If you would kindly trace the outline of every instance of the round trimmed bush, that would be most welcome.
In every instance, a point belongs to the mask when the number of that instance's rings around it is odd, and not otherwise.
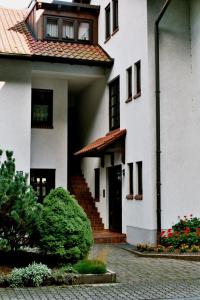
[[[40,239],[39,244],[41,249],[47,253],[53,254],[57,255],[62,256],[71,261],[76,261],[81,259],[85,257],[88,253],[93,242],[92,231],[90,223],[83,209],[79,205],[76,199],[67,191],[62,188],[57,188],[51,191],[48,196],[44,200],[43,207],[39,223],[39,227]]]

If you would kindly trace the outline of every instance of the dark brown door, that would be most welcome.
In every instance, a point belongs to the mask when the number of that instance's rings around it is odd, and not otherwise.
[[[109,168],[109,230],[122,233],[122,170],[121,166],[117,166]]]
[[[51,189],[55,188],[55,170],[53,169],[31,169],[30,172],[30,181],[33,188],[35,190],[38,197],[38,201],[41,202],[42,202],[45,197],[49,193]]]

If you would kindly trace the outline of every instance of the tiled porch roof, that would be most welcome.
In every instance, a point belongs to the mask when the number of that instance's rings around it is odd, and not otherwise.
[[[49,41],[39,41],[34,38],[25,22],[25,20],[27,13],[26,11],[0,8],[0,57],[9,57],[13,56],[16,57],[29,58],[33,60],[46,60],[50,61],[52,59],[59,61],[66,62],[70,62],[84,64],[108,65],[112,63],[112,59],[108,55],[99,45],[90,45],[74,43],[70,43]]]
[[[126,135],[126,129],[117,129],[115,130],[110,132],[104,136],[100,138],[89,144],[74,154],[74,155],[79,156],[94,156],[98,154],[107,148],[120,139]]]

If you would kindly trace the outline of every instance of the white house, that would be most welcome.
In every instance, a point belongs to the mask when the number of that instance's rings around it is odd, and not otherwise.
[[[82,204],[89,200],[94,202],[86,189],[84,177],[95,200],[93,225],[97,229],[103,229],[126,234],[128,243],[150,242],[154,243],[161,228],[169,228],[177,221],[177,217],[192,214],[200,216],[200,205],[199,196],[200,144],[198,134],[200,130],[199,79],[200,61],[198,53],[200,26],[200,0],[194,0],[79,0],[71,2],[38,0],[32,2],[26,12],[0,8],[0,144],[2,149],[13,149],[18,169],[30,173],[30,180],[41,200],[52,187],[60,186],[72,188]]]

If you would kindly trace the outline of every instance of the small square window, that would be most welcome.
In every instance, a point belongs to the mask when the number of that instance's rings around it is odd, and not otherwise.
[[[63,20],[63,25],[62,30],[63,28],[62,35],[63,39],[69,39],[73,40],[75,38],[74,29],[74,22],[72,21],[65,20],[64,22]]]
[[[57,38],[59,37],[58,32],[58,19],[48,18],[46,20],[46,37],[49,38]]]
[[[89,41],[90,39],[90,23],[86,22],[81,22],[79,23],[78,32],[78,40],[85,41]]]
[[[53,92],[54,91],[50,90],[33,89],[32,92],[32,123],[32,127],[39,128],[53,128]]]

